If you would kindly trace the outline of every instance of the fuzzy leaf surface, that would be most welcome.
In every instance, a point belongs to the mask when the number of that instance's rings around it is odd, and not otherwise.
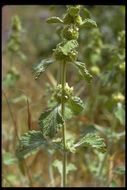
[[[88,71],[84,63],[80,62],[75,62],[76,67],[78,68],[79,72],[84,79],[87,80],[88,83],[90,83],[93,77],[92,76]]]
[[[63,125],[63,121],[64,123],[62,116],[61,116],[59,107],[56,107],[52,109],[42,113],[40,116],[39,120],[39,124],[44,136],[47,136],[51,138],[55,136],[57,132],[60,127],[60,125]]]
[[[30,131],[29,132],[22,135],[20,139],[19,144],[16,151],[16,155],[19,159],[23,159],[25,155],[26,156],[27,155],[39,147],[44,144],[46,144],[46,141],[43,136],[41,131],[37,131],[34,130]]]
[[[98,27],[97,26],[96,22],[89,18],[86,18],[82,23],[82,25],[80,26],[88,28],[94,27]]]
[[[42,60],[36,64],[33,65],[33,70],[35,74],[35,79],[38,79],[41,73],[42,73],[46,70],[48,66],[54,62],[54,60],[48,59],[44,59]]]
[[[103,153],[106,152],[106,145],[103,138],[94,133],[89,133],[83,137],[79,142],[75,144],[75,147],[77,147],[81,146],[94,148],[98,150]]]
[[[56,23],[63,23],[63,20],[58,17],[51,17],[47,19],[47,23],[55,24]]]
[[[68,53],[69,53],[74,49],[77,47],[78,47],[78,42],[75,40],[71,40],[69,41],[62,47],[63,46],[59,47],[64,55],[68,55]]]
[[[74,96],[68,101],[68,105],[71,110],[74,114],[78,114],[83,111],[84,107],[84,103],[83,102],[79,97],[75,96]]]

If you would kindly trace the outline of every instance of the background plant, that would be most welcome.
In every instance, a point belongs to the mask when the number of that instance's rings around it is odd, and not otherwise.
[[[67,126],[73,126],[68,128],[72,134],[68,134],[68,136],[74,136],[78,139],[80,134],[84,135],[89,131],[99,131],[107,140],[107,144],[110,144],[109,137],[115,141],[112,147],[112,152],[105,157],[101,178],[106,181],[105,183],[95,175],[99,167],[97,163],[100,163],[100,169],[101,167],[102,158],[105,156],[97,153],[96,151],[87,149],[80,149],[76,155],[70,154],[69,153],[68,160],[75,164],[79,172],[76,172],[76,179],[75,176],[75,171],[68,176],[68,185],[71,184],[80,186],[89,185],[93,186],[98,185],[102,186],[105,184],[107,187],[107,180],[110,178],[110,185],[115,186],[124,186],[124,168],[119,172],[114,172],[117,167],[124,167],[124,124],[120,124],[114,113],[117,107],[117,103],[121,102],[123,111],[116,115],[123,115],[121,118],[124,118],[124,85],[117,85],[116,79],[109,78],[108,83],[103,86],[102,83],[102,78],[90,69],[91,65],[98,66],[103,77],[107,70],[111,71],[110,66],[114,64],[111,51],[106,47],[118,47],[117,38],[119,32],[124,29],[124,7],[116,6],[95,6],[93,7],[87,7],[91,12],[98,25],[101,32],[101,39],[104,48],[100,48],[102,53],[98,54],[99,59],[96,58],[94,52],[96,48],[86,50],[89,45],[94,41],[90,35],[87,35],[87,29],[82,29],[79,38],[80,49],[79,54],[79,59],[86,63],[93,77],[93,81],[88,88],[87,85],[84,81],[80,80],[80,75],[75,75],[76,71],[73,67],[68,67],[67,77],[69,80],[69,85],[72,86],[75,84],[75,88],[76,96],[85,97],[85,105],[85,109],[81,115],[75,116],[76,120],[67,120]],[[22,76],[20,80],[15,86],[15,95],[12,91],[5,88],[9,100],[12,106],[13,104],[12,110],[16,118],[18,118],[18,126],[22,133],[27,130],[27,110],[24,101],[15,103],[11,101],[19,93],[18,88],[26,92],[30,99],[33,100],[30,106],[32,117],[31,127],[36,128],[36,120],[42,110],[42,106],[45,108],[53,105],[53,101],[49,101],[50,93],[49,93],[56,82],[50,71],[57,77],[58,64],[51,65],[49,70],[47,70],[45,75],[36,82],[28,80],[28,75],[31,80],[33,75],[29,73],[32,63],[41,57],[47,57],[51,55],[51,51],[59,41],[58,35],[52,32],[52,39],[50,33],[50,31],[56,30],[56,25],[51,27],[46,24],[43,22],[48,16],[48,14],[53,15],[60,15],[64,10],[64,6],[52,6],[49,12],[47,11],[49,7],[44,6],[36,7],[38,14],[36,18],[32,18],[32,16],[25,14],[25,10],[28,14],[28,9],[32,9],[34,7],[28,7],[21,9],[17,6],[16,9],[12,9],[12,15],[16,13],[23,18],[23,24],[27,31],[31,31],[26,39],[24,49],[27,54],[28,61],[25,66],[25,70],[20,68],[24,68],[24,65],[19,68],[20,72],[25,72],[26,74]],[[48,159],[46,152],[41,149],[36,155],[32,155],[25,159],[33,175],[34,186],[46,186],[45,181],[49,180],[48,173],[44,172],[44,176],[42,172],[38,172],[41,166],[39,163],[43,163],[43,171],[46,170],[46,161],[48,164]],[[25,184],[27,185],[27,181],[18,170],[17,164],[13,162],[11,165],[2,165],[6,174],[5,176],[9,181],[11,176],[12,186],[21,186]],[[10,131],[6,130],[8,121],[12,127],[11,121],[8,116],[8,110],[3,98],[3,124],[4,130],[3,132],[4,138],[3,149],[12,153],[12,144],[13,134],[11,126]],[[122,72],[118,69],[115,75],[121,78],[121,83],[124,84],[124,69]],[[115,93],[119,95],[119,91],[123,96],[118,96],[118,100],[109,101],[108,97]],[[56,185],[60,186],[58,174],[54,171]],[[48,155],[52,155],[52,160],[56,159],[56,153],[54,154],[50,151]],[[97,98],[98,101],[94,101],[93,97],[93,93],[98,93]],[[6,186],[10,186],[4,177],[3,181]],[[112,131],[112,122],[116,122],[116,126]],[[33,22],[36,26],[32,31],[31,29]],[[116,59],[120,66],[122,62],[117,58]],[[113,89],[108,86],[112,82]],[[50,84],[45,84],[45,91],[44,88],[44,81]],[[4,54],[4,61],[8,62]],[[36,94],[32,92],[34,87]],[[4,64],[4,71],[6,70],[5,66],[8,66]],[[91,34],[94,30],[88,31]],[[22,10],[24,10],[24,13],[22,17]],[[57,158],[62,159],[57,154]],[[93,108],[93,114],[90,113]],[[10,135],[5,134],[8,131]],[[42,26],[44,30],[42,34]],[[95,37],[94,32],[92,37]],[[43,38],[43,43],[40,42]],[[111,157],[113,153],[115,156]],[[101,130],[104,129],[105,133]],[[110,20],[108,16],[108,15],[110,15]],[[116,26],[116,20],[118,21]],[[27,87],[29,84],[29,90]],[[50,36],[50,41],[48,40]]]

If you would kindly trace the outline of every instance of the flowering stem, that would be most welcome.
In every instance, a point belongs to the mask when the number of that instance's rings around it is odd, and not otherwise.
[[[62,186],[65,187],[67,182],[66,177],[66,168],[67,160],[66,145],[66,127],[65,122],[62,127],[63,139],[63,144],[64,148],[63,153],[63,171],[62,182]],[[64,62],[62,64],[61,71],[61,75],[62,91],[62,95],[61,104],[62,116],[64,120],[65,105],[64,102],[64,93],[66,78],[66,63]]]

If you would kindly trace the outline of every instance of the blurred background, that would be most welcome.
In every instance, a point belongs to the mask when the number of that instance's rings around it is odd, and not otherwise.
[[[57,158],[61,159],[60,155],[52,150],[48,151],[45,147],[25,159],[23,164],[19,163],[15,155],[15,151],[17,143],[17,135],[20,135],[28,131],[30,126],[33,130],[38,130],[38,119],[41,112],[50,107],[51,89],[56,85],[59,74],[59,66],[57,63],[50,66],[48,70],[41,76],[39,80],[35,80],[32,71],[32,65],[42,59],[52,57],[52,51],[60,41],[59,31],[60,29],[57,24],[51,25],[46,23],[46,19],[51,16],[57,16],[62,17],[66,8],[64,5],[46,6],[28,6],[4,6],[2,10],[2,187],[45,187],[60,186],[60,176],[56,169],[52,165],[53,160]],[[74,86],[74,90],[76,95],[81,97],[85,104],[85,110],[81,115],[75,116],[67,121],[68,136],[78,138],[89,132],[96,132],[105,138],[108,149],[107,153],[102,154],[94,150],[84,148],[80,150],[75,154],[68,154],[68,160],[75,165],[77,169],[68,175],[68,186],[73,187],[102,187],[106,186],[111,187],[125,187],[125,6],[98,6],[85,6],[90,12],[92,18],[97,22],[98,29],[81,29],[79,39],[79,54],[78,59],[86,64],[87,68],[93,76],[93,80],[91,84],[87,84],[70,64],[67,68],[67,80],[70,86]],[[15,15],[19,16],[21,24],[17,31],[17,37],[13,37],[12,20]]]

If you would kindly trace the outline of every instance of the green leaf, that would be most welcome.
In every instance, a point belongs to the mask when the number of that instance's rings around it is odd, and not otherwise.
[[[123,166],[119,166],[113,171],[117,174],[120,175],[125,175],[125,167]]]
[[[62,176],[63,166],[62,165],[62,161],[58,160],[56,160],[53,162],[53,166],[57,168],[59,173],[60,173],[61,177]]]
[[[63,125],[63,121],[64,122],[60,113],[60,107],[56,107],[52,109],[42,113],[40,116],[39,120],[39,124],[41,129],[43,133],[43,135],[48,136],[51,138],[55,136],[61,124],[62,125]]]
[[[77,147],[81,146],[94,148],[98,150],[103,153],[106,152],[106,146],[103,138],[94,133],[89,133],[83,137],[79,142],[75,144],[75,147]]]
[[[3,153],[3,164],[8,165],[16,164],[18,160],[17,159],[15,156],[8,152],[4,152],[6,153]]]
[[[125,125],[125,110],[123,109],[122,104],[119,104],[119,105],[115,111],[114,113],[116,118],[119,120],[122,125]]]
[[[84,103],[83,102],[79,97],[75,96],[74,96],[68,101],[68,105],[71,110],[74,114],[78,114],[83,111],[84,107]]]
[[[76,67],[78,68],[79,72],[84,79],[88,81],[86,82],[91,82],[91,81],[93,77],[92,76],[88,71],[84,63],[80,62],[75,62]]]
[[[47,19],[47,23],[52,23],[50,24],[55,23],[63,23],[63,20],[58,17],[51,17]]]
[[[66,173],[68,174],[69,172],[77,170],[76,166],[74,164],[70,163],[67,165]]]
[[[35,79],[39,79],[38,78],[40,75],[42,73],[46,70],[48,66],[54,62],[54,60],[48,59],[44,59],[42,60],[38,63],[33,65],[33,70],[35,74]]]
[[[74,49],[77,47],[78,47],[78,42],[75,40],[71,40],[67,42],[63,47],[61,46],[59,47],[64,55],[68,55],[68,53],[69,53]]]
[[[81,27],[91,28],[92,27],[97,27],[97,26],[96,22],[91,19],[87,18],[88,19],[85,19],[82,23]]]
[[[90,12],[87,10],[89,9],[83,8],[82,7],[83,15],[85,18],[90,18]]]
[[[41,131],[37,131],[34,130],[30,131],[21,136],[18,147],[17,146],[16,155],[19,159],[22,159],[30,153],[39,147],[44,144],[46,144],[46,141],[43,136]]]
[[[64,119],[67,120],[68,120],[72,118],[73,114],[71,110],[68,106],[68,105],[65,106],[65,110]]]
[[[66,149],[73,153],[77,152],[76,151],[76,148],[74,146],[74,139],[69,139],[67,140],[66,141]]]
[[[63,175],[63,171],[62,173],[63,169],[63,166],[62,161],[58,160],[56,160],[53,162],[53,166],[56,167],[61,176]],[[69,163],[66,168],[66,174],[67,174],[71,171],[73,171],[77,169],[74,164],[70,163]]]

